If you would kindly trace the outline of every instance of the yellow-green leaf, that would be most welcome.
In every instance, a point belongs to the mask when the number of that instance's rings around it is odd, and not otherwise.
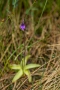
[[[13,82],[14,82],[20,78],[21,78],[22,74],[23,76],[23,71],[21,70],[17,72],[12,81]]]
[[[38,64],[29,64],[25,66],[24,69],[28,69],[35,68],[41,66]]]
[[[21,61],[20,65],[22,66],[26,65],[24,63],[24,57]]]
[[[30,83],[32,81],[32,77],[30,71],[28,70],[24,70],[24,72],[27,76]]]
[[[25,66],[28,60],[31,56],[32,55],[27,55],[25,58]]]
[[[25,66],[28,60],[31,56],[32,55],[27,55],[24,59],[23,57],[20,64],[24,66],[24,64]]]
[[[19,65],[14,64],[9,66],[11,67],[9,68],[17,70],[21,69],[20,63]]]

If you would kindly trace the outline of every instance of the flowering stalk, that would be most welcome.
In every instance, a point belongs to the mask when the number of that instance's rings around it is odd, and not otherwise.
[[[24,39],[26,38],[25,33],[25,31],[26,27],[24,23],[25,22],[21,23],[20,28],[23,32],[24,30]],[[24,42],[24,62],[23,67],[25,63],[25,60],[26,52],[26,48],[25,45],[26,47],[25,41],[25,39]]]

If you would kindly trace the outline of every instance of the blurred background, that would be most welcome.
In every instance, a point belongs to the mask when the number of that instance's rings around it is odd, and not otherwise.
[[[60,0],[0,0],[0,90],[60,90]],[[21,60],[24,56],[24,52],[27,57],[27,55],[31,55],[31,56],[28,63],[33,63],[40,64],[40,67],[36,69],[32,69],[31,72],[31,74],[33,78],[32,83],[29,83],[26,76],[24,76],[21,78],[15,83],[14,84],[11,82],[13,77],[15,74],[15,72],[10,69],[9,66],[9,65],[13,63],[19,64]],[[24,22],[26,29],[23,31],[21,30],[20,25]],[[25,44],[25,49],[24,47]]]

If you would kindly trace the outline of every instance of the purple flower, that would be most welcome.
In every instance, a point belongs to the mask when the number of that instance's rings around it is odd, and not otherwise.
[[[26,27],[24,23],[23,22],[20,26],[20,28],[23,32],[24,31]]]

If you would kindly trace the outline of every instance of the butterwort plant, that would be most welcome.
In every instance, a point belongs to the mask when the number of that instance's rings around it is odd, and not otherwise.
[[[21,64],[16,65],[18,64],[14,64],[10,65],[10,68],[16,70],[17,70],[17,72],[12,81],[13,83],[23,76],[23,75],[27,75],[29,82],[33,81],[32,80],[32,78],[31,74],[30,69],[39,67],[41,65],[37,64],[34,64],[30,63],[32,64],[27,64],[27,62],[31,56],[29,55],[27,55],[27,57],[26,55],[24,59],[23,57],[20,63]]]

